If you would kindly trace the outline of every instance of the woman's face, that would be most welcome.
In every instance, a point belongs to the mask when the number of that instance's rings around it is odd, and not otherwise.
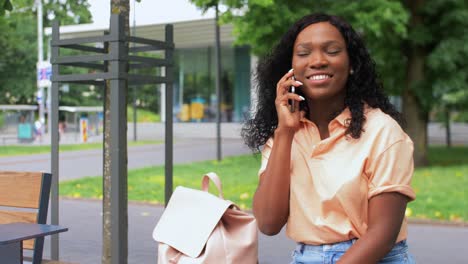
[[[300,88],[305,96],[309,99],[313,100],[326,100],[344,98],[345,92],[345,86],[350,70],[349,59],[344,38],[336,27],[327,22],[320,22],[308,26],[299,33],[295,41],[293,49],[292,64],[296,80],[301,81],[304,85]]]

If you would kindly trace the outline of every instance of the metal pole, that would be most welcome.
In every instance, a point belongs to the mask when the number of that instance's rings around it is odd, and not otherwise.
[[[137,102],[137,90],[135,85],[134,84],[132,89],[133,91],[133,105],[132,103],[133,109],[133,141],[137,141]],[[133,36],[136,36],[136,13],[135,9],[136,0],[133,0]],[[136,43],[133,43],[133,46],[136,47]]]
[[[49,110],[50,123],[51,131],[49,132],[51,136],[51,171],[52,175],[51,196],[51,225],[59,225],[59,187],[58,183],[59,175],[59,139],[58,130],[59,108],[59,82],[55,81],[52,81],[51,92],[51,98],[50,102],[51,106]],[[59,259],[59,236],[54,234],[51,238],[51,257],[54,261]],[[60,39],[59,32],[59,22],[55,20],[52,25],[52,41],[56,42]],[[59,57],[59,46],[53,46],[51,57],[52,62]],[[55,63],[52,66],[52,78],[59,75],[59,65]]]
[[[51,83],[47,88],[47,102],[46,104],[48,112],[47,116],[48,116],[47,124],[48,132],[52,131],[51,120],[51,98],[52,94],[51,87]],[[51,47],[50,38],[49,40],[49,44],[47,48],[47,61],[51,62]]]
[[[38,51],[37,49],[38,55],[38,65],[43,62],[43,19],[43,11],[42,0],[36,0],[37,10],[37,33]],[[39,120],[41,123],[41,135],[42,135],[44,134],[44,120],[45,122],[44,113],[44,89],[41,85],[40,87],[38,81],[38,95],[37,95],[39,107]],[[42,136],[40,138],[41,142],[42,140]]]
[[[217,143],[217,161],[221,161],[222,157],[221,148],[221,86],[221,59],[220,52],[221,54],[220,39],[220,30],[218,22],[219,22],[219,14],[218,3],[215,7],[216,11],[215,21],[216,41],[215,49],[216,69],[216,94],[217,102],[216,121]]]
[[[110,81],[111,97],[110,110],[111,132],[111,220],[111,234],[112,238],[111,253],[111,264],[126,264],[128,261],[128,213],[127,176],[127,135],[126,137],[127,127],[126,105],[127,99],[126,95],[127,81],[127,58],[128,51],[125,45],[124,18],[115,14],[111,16],[111,22],[110,29],[113,39],[109,44],[111,56],[110,63],[110,71],[112,76]]]
[[[165,60],[169,65],[165,67],[164,74],[166,79],[165,92],[165,151],[165,204],[167,204],[172,194],[173,184],[173,48],[168,48],[165,52]],[[166,25],[165,30],[165,40],[167,44],[173,44],[173,25]]]

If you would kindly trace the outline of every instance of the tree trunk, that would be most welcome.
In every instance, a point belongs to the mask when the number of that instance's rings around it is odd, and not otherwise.
[[[104,105],[104,127],[103,154],[104,158],[103,163],[103,235],[102,258],[102,264],[110,264],[112,259],[111,256],[111,196],[111,155],[110,157],[111,142],[110,133],[111,129],[110,114],[112,110],[110,107],[110,82],[106,81]],[[122,14],[125,18],[125,34],[129,36],[129,0],[111,0],[111,14]],[[127,156],[127,148],[121,150],[126,153],[125,156]],[[127,116],[126,109],[125,107],[125,116]],[[128,162],[126,160],[122,162]]]
[[[448,148],[450,148],[452,146],[451,141],[452,143],[451,136],[451,131],[450,114],[450,110],[446,105],[444,110],[445,114],[445,119],[446,137],[446,143]]]
[[[111,126],[110,119],[110,85],[109,81],[106,81],[105,89],[104,108],[104,129],[103,152],[103,201],[103,237],[102,260],[102,264],[111,264],[111,197],[111,192],[110,188],[111,184],[111,173],[110,166],[111,168],[110,145],[111,140],[110,135]]]
[[[417,99],[415,95],[410,91],[406,89],[403,95],[403,113],[406,123],[405,131],[410,136],[414,143],[414,162],[416,167],[423,166],[428,164],[427,155],[427,118],[428,114],[423,112],[420,107]],[[407,81],[411,84],[411,79]]]
[[[406,74],[406,81],[403,93],[403,113],[406,123],[406,131],[413,141],[414,143],[414,158],[415,166],[423,166],[428,164],[427,153],[427,131],[428,113],[422,106],[414,90],[419,88],[417,84],[424,80],[424,68],[426,57],[426,53],[423,47],[419,46],[412,42],[407,52],[408,56]],[[409,27],[414,28],[422,23],[422,18],[419,12],[420,8],[424,5],[424,0],[415,0],[413,1],[407,1],[406,3],[410,11],[411,18]]]

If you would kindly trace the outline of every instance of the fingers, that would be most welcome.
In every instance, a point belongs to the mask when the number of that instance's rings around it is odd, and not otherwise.
[[[298,87],[303,85],[303,83],[299,81],[297,81],[292,78],[293,77],[293,73],[294,72],[290,71],[283,76],[277,84],[277,96],[283,95],[289,92],[289,90],[291,86]]]
[[[290,69],[279,81],[279,82],[283,82],[289,79],[291,79],[294,74],[293,69]]]
[[[297,94],[291,93],[287,93],[289,94],[283,95],[288,99],[289,99],[297,101],[304,101],[305,99],[305,98]]]
[[[287,106],[288,104],[288,100],[292,100],[300,102],[305,100],[305,98],[297,94],[291,93],[287,93],[283,95],[282,95],[277,98],[277,104],[281,106]]]

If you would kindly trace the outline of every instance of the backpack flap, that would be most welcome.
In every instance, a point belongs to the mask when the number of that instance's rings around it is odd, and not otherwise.
[[[173,193],[169,202],[158,223],[153,231],[153,238],[157,241],[168,245],[188,256],[194,258],[198,257],[201,253],[210,235],[229,206],[232,205],[232,202],[221,199],[207,192],[192,189],[180,186],[178,186]]]

